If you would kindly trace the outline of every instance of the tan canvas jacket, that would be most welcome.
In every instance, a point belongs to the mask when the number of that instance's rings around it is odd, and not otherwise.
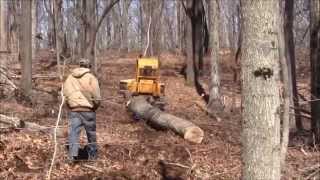
[[[100,104],[101,99],[100,90],[99,86],[98,81],[94,75],[90,73],[90,69],[86,68],[75,68],[65,81],[63,91],[66,101],[68,105],[71,109],[76,108],[89,108],[95,110]]]

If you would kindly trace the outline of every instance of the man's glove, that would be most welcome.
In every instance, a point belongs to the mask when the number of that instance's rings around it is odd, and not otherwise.
[[[101,103],[99,100],[94,100],[93,103],[93,110],[96,111],[99,107]]]

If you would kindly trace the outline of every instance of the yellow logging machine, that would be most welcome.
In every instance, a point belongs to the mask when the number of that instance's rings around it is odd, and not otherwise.
[[[157,107],[163,108],[165,104],[164,101],[165,87],[164,83],[160,83],[160,67],[159,60],[155,58],[138,58],[136,64],[136,75],[135,79],[131,79],[121,80],[120,83],[120,92],[126,95],[127,96],[138,96],[142,95],[143,96],[147,96],[149,101],[154,105],[159,106]]]

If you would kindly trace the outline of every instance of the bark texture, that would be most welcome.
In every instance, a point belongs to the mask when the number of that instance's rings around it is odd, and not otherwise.
[[[243,22],[242,31],[243,35],[242,44],[242,52],[241,65],[242,73],[241,77],[242,81],[242,126],[243,130],[242,135],[242,141],[243,149],[242,153],[243,169],[243,179],[265,179],[280,180],[280,106],[279,71],[278,32],[279,4],[277,0],[257,0],[253,1],[241,0],[242,24]]]
[[[0,51],[7,51],[7,34],[6,19],[5,6],[6,1],[0,1]]]
[[[295,121],[296,127],[299,130],[303,130],[303,127],[301,119],[301,114],[299,108],[299,102],[297,86],[296,79],[296,73],[295,52],[295,46],[293,30],[294,14],[294,0],[286,0],[285,3],[284,25],[284,29],[285,49],[285,55],[287,60],[288,68],[289,73],[288,74],[290,91],[290,96],[291,102],[295,108],[294,112],[296,116],[292,116],[292,121]]]
[[[19,56],[22,67],[22,69],[21,88],[25,96],[29,96],[31,95],[32,85],[32,1],[21,1],[21,14],[22,14],[20,18],[20,41],[19,43],[20,47],[19,48],[20,52]]]
[[[310,8],[310,35],[311,35],[310,39],[310,43],[311,71],[311,91],[312,99],[314,98],[319,99],[320,97],[320,29],[320,4],[319,0],[311,0]],[[311,128],[313,133],[312,142],[315,140],[318,143],[320,143],[320,101],[314,101],[311,103],[311,107],[312,119]]]
[[[204,134],[203,130],[191,122],[177,117],[173,115],[164,112],[155,107],[154,107],[146,101],[145,97],[135,97],[130,100],[130,101],[128,105],[128,109],[140,118],[140,117],[145,120],[152,126],[161,129],[169,129],[180,135],[185,139],[191,142],[196,143],[201,143],[203,139],[204,135]]]
[[[290,94],[291,90],[290,85],[292,85],[289,76],[289,65],[287,62],[287,60],[285,52],[286,47],[285,40],[285,35],[284,16],[281,14],[278,20],[279,20],[279,27],[278,25],[279,31],[278,35],[279,47],[279,54],[281,70],[281,77],[283,85],[282,96],[283,94],[282,107],[282,115],[281,117],[282,123],[281,154],[281,167],[283,168],[285,164],[287,150],[289,138],[290,114],[289,116],[290,110],[290,102],[291,98]]]
[[[209,9],[210,14],[208,15],[212,18],[209,18],[210,22],[209,21],[210,27],[210,48],[212,48],[210,60],[211,64],[210,81],[209,97],[209,101],[207,107],[208,113],[212,115],[216,112],[222,111],[223,110],[223,106],[221,98],[220,87],[220,83],[219,60],[219,14],[218,1],[216,0],[207,1],[209,2]]]

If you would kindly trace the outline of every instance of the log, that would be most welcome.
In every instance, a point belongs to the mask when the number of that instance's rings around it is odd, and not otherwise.
[[[156,127],[163,129],[169,129],[173,131],[181,136],[185,139],[191,142],[196,143],[201,143],[203,139],[204,135],[204,134],[203,130],[191,122],[186,120],[167,113],[162,111],[158,108],[154,107],[149,103],[148,102],[145,97],[139,96],[131,98],[127,104],[129,111],[133,112],[134,114],[140,118],[144,119],[149,124]]]
[[[0,115],[0,127],[11,128],[20,128],[27,129],[33,131],[39,131],[45,133],[53,134],[53,128],[50,128],[34,123],[21,120],[19,118],[15,117],[11,117],[1,114]],[[62,134],[62,131],[61,133],[58,134]]]

